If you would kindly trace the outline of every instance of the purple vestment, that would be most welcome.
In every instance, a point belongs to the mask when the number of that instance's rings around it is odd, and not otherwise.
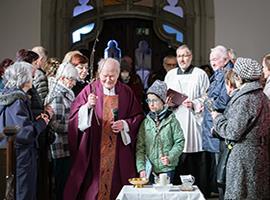
[[[73,161],[69,177],[66,184],[64,195],[64,200],[72,200],[81,199],[93,200],[97,199],[99,183],[99,172],[100,156],[100,146],[102,129],[103,103],[103,87],[99,80],[98,80],[86,86],[76,98],[72,105],[70,113],[69,133],[69,141],[70,149]],[[125,146],[122,141],[121,134],[118,134],[117,139],[116,155],[112,181],[111,195],[111,199],[115,199],[117,195],[120,191],[123,185],[128,184],[128,179],[136,176],[135,163],[135,144],[139,126],[143,118],[143,114],[140,102],[137,101],[133,92],[129,87],[117,81],[115,88],[116,93],[119,97],[119,107],[118,116],[119,120],[123,119],[128,123],[130,131],[131,144]],[[78,130],[78,114],[79,108],[87,102],[87,98],[90,93],[95,93],[98,97],[97,103],[95,109],[98,118],[101,125],[99,126],[94,115],[92,119],[92,126],[84,131],[83,133]]]

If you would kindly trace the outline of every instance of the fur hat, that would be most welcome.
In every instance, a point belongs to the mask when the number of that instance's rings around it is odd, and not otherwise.
[[[147,92],[147,94],[154,94],[160,98],[164,103],[166,102],[167,90],[167,86],[165,82],[158,80],[156,80],[149,88]]]
[[[237,59],[233,69],[236,73],[237,74],[243,79],[250,80],[252,81],[257,80],[261,77],[262,73],[262,66],[255,60],[248,58],[240,58],[242,57],[238,58]]]

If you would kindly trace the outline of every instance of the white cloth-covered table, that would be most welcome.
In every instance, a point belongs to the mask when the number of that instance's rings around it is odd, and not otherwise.
[[[162,192],[164,191],[158,191],[150,185],[147,185],[143,188],[134,188],[133,186],[129,185],[125,185],[120,192],[116,199],[117,200],[177,200],[181,199],[186,200],[205,200],[204,196],[198,188],[199,187],[195,186],[193,191],[169,191],[169,190]]]

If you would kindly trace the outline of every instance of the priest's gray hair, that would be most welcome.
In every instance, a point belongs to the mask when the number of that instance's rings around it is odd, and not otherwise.
[[[108,58],[104,59],[101,59],[98,63],[98,74],[100,74],[106,63],[107,66],[107,64],[115,66],[115,67],[117,71],[118,76],[120,73],[120,65],[119,61],[113,58]]]
[[[23,85],[24,84],[29,82],[32,81],[32,65],[26,62],[22,61],[18,62],[16,62],[12,65],[7,68],[5,72],[3,77],[5,85],[5,88],[12,88],[16,87],[17,88],[21,88]]]
[[[73,65],[70,63],[61,63],[56,73],[56,78],[57,80],[61,78],[61,77],[70,78],[76,80],[78,80],[79,76],[78,72],[74,65]]]

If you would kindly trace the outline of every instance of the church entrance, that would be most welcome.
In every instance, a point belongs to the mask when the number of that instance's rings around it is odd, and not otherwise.
[[[175,55],[175,49],[169,47],[167,43],[159,39],[155,32],[153,28],[153,23],[151,20],[128,18],[123,19],[112,19],[104,20],[102,28],[99,35],[99,41],[96,45],[95,54],[95,63],[97,63],[100,58],[104,57],[104,51],[107,47],[107,43],[111,40],[115,40],[118,44],[118,48],[120,48],[122,57],[126,55],[132,57],[134,66],[137,62],[135,53],[141,41],[146,41],[151,52],[150,63],[150,70],[153,71],[159,70],[162,66],[163,57],[169,54]],[[89,50],[91,51],[94,41],[89,43]]]

